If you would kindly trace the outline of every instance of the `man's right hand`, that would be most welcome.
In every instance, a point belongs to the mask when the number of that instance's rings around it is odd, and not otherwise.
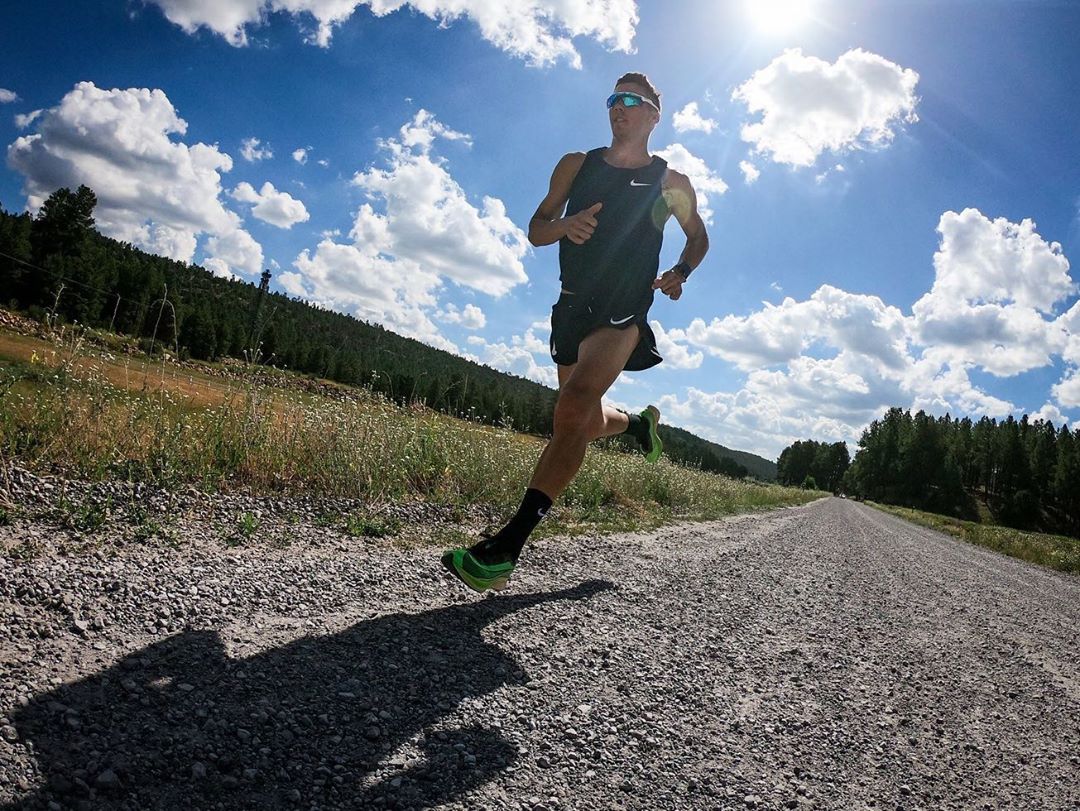
[[[598,202],[590,207],[564,219],[566,230],[566,237],[572,242],[579,245],[583,244],[589,240],[593,234],[597,225],[596,215],[602,207],[602,203]]]

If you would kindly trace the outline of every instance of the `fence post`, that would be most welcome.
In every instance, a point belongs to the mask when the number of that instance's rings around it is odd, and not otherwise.
[[[167,284],[163,284],[164,290],[161,306],[156,320],[155,327],[153,332],[151,346],[148,354],[152,355],[156,342],[156,337],[161,318],[167,298]]]
[[[111,334],[114,330],[115,321],[117,314],[119,305],[121,298],[119,294],[117,294],[114,309],[110,323],[109,331]]]

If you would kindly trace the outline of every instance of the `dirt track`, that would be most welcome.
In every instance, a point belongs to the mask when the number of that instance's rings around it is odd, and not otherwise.
[[[531,546],[509,592],[478,598],[445,579],[434,551],[224,549],[205,544],[185,551],[130,549],[115,557],[0,559],[0,606],[6,619],[0,646],[0,806],[7,808],[312,808],[969,808],[1080,809],[1080,580],[997,555],[846,501],[831,498],[803,507],[636,535],[548,541]]]

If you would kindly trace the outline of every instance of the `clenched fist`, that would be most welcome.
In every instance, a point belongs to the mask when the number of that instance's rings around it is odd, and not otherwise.
[[[658,278],[654,280],[652,287],[655,291],[658,289],[673,300],[678,300],[682,294],[682,287],[686,280],[684,276],[674,270],[667,270]]]
[[[566,236],[571,242],[580,245],[588,241],[594,233],[597,223],[595,216],[603,206],[599,201],[590,207],[564,219],[566,226]]]

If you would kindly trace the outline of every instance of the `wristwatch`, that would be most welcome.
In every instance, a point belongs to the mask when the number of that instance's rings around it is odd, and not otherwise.
[[[672,267],[671,270],[681,276],[685,283],[692,271],[691,267],[688,263],[683,261]]]

